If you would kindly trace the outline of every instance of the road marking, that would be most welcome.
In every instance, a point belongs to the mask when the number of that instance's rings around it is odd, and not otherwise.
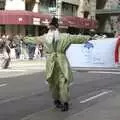
[[[6,83],[7,84],[3,83],[5,84],[0,84],[0,87],[3,87],[9,85]]]
[[[88,71],[88,73],[101,73],[114,74],[120,74],[120,72],[116,72],[104,71]]]
[[[80,101],[81,104],[88,102],[92,100],[97,99],[97,98],[110,93],[113,91],[106,91],[101,93],[97,95],[96,95],[84,100]]]

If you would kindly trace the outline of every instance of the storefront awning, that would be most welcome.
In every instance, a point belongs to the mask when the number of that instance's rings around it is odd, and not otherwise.
[[[52,15],[48,14],[41,13],[37,13],[29,11],[13,10],[6,10],[4,11],[0,11],[0,26],[1,24],[8,25],[48,25],[52,18]],[[91,20],[78,17],[74,16],[62,16],[60,20],[59,25],[65,27],[70,27],[81,28],[92,29],[96,28],[96,22],[95,20]]]
[[[51,16],[46,14],[32,12],[30,11],[13,10],[6,10],[4,11],[0,11],[0,24],[11,25],[40,25],[42,22],[43,21],[47,19],[50,20],[51,18]]]
[[[32,18],[31,20],[32,16],[31,12],[23,11],[0,11],[0,24],[8,24],[12,25],[10,24],[16,25],[17,24],[26,25],[30,25],[32,22]]]
[[[82,18],[74,16],[64,16],[64,19],[69,23],[69,27],[82,28],[91,29],[95,29],[96,27],[96,21],[94,20]]]

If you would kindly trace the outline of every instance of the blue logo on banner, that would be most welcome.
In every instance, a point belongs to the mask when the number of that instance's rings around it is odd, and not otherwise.
[[[89,48],[94,48],[93,44],[87,41],[84,46],[84,48],[91,49]]]

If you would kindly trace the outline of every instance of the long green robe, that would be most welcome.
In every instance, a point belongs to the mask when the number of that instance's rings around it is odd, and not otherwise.
[[[50,43],[50,45],[46,40],[44,43],[44,47],[47,54],[46,69],[46,78],[48,82],[50,78],[51,79],[52,74],[54,74],[53,71],[53,70],[55,66],[55,62],[57,62],[58,63],[61,70],[64,75],[64,76],[66,79],[66,80],[70,81],[72,77],[72,74],[68,60],[66,56],[66,51],[72,43],[73,44],[78,44],[85,43],[90,37],[91,36],[78,35],[74,35],[62,34],[61,32],[60,36],[60,40],[58,41],[57,42],[56,47],[55,45],[56,49],[55,51],[53,44]]]
[[[91,36],[78,35],[80,36],[76,35],[62,34],[61,32],[60,36],[60,40],[55,43],[52,43],[48,41],[45,40],[44,45],[45,50],[47,55],[46,68],[46,79],[48,82],[50,86],[50,89],[52,89],[53,97],[55,99],[61,99],[62,102],[68,101],[69,94],[68,91],[68,86],[70,82],[72,79],[72,73],[69,62],[66,56],[66,51],[72,43],[73,44],[80,44],[86,42],[90,37]]]

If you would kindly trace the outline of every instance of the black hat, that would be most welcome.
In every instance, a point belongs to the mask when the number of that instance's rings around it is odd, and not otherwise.
[[[53,17],[49,25],[54,25],[57,29],[59,25],[58,23],[58,19],[55,17]]]

